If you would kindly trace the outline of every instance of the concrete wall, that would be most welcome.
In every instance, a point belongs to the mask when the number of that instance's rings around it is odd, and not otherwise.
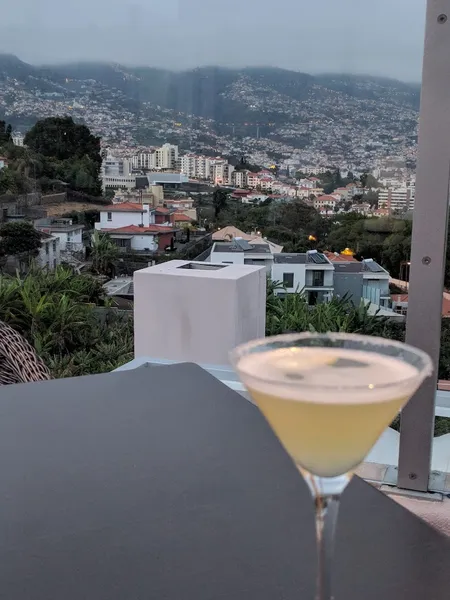
[[[334,272],[334,296],[342,298],[347,294],[347,296],[355,305],[359,305],[363,296],[363,278],[362,273],[356,273]]]
[[[155,236],[147,234],[145,235],[134,235],[131,240],[131,248],[134,250],[140,250],[140,251],[148,249],[149,251],[153,251],[157,250],[158,246],[156,241]]]
[[[212,252],[210,262],[215,263],[230,263],[238,265],[244,265],[244,252]]]
[[[165,359],[196,362],[210,364],[228,364],[230,350],[240,343],[265,336],[266,275],[264,269],[250,266],[220,265],[175,260],[134,272],[135,357],[156,356]]]
[[[73,231],[68,232],[64,231],[52,231],[51,235],[58,238],[60,241],[60,247],[63,252],[68,248],[68,241],[70,250],[77,249],[83,249],[83,242],[82,237],[83,229],[81,228]]]
[[[390,296],[389,281],[389,276],[388,274],[374,278],[377,274],[370,274],[364,273],[363,277],[364,279],[364,286],[370,289],[374,289],[379,290],[381,296]]]
[[[294,273],[294,284],[292,288],[287,288],[288,291],[294,292],[303,290],[306,282],[306,264],[301,264],[273,263],[271,275],[273,281],[283,283],[283,277],[284,273]],[[280,290],[280,293],[284,293],[284,290]]]
[[[60,241],[58,237],[54,236],[47,239],[43,239],[40,251],[37,260],[38,264],[43,268],[47,268],[52,270],[61,263],[60,252]]]
[[[100,223],[95,224],[95,229],[114,229],[134,225],[138,226],[142,224],[146,227],[155,222],[155,216],[153,211],[151,211],[149,205],[145,204],[143,206],[144,213],[127,211],[119,212],[102,210],[100,213]],[[111,220],[108,220],[108,213],[111,217]]]

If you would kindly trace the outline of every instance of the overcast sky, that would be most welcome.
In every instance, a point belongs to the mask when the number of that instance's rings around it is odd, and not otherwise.
[[[409,81],[418,81],[420,77],[424,27],[425,0],[129,0],[0,0],[0,52],[10,52],[31,63],[52,63],[79,60],[101,60],[178,69],[214,64],[228,66],[271,65],[313,73],[322,72],[344,72],[386,75]]]

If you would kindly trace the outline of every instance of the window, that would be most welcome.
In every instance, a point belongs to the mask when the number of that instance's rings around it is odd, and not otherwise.
[[[112,212],[107,212],[107,221],[112,221]]]
[[[324,284],[324,271],[313,271],[313,287],[317,287],[325,285]]]
[[[49,253],[49,245],[47,242],[45,245],[45,252],[47,256]]]
[[[283,285],[287,288],[293,288],[294,286],[294,274],[292,273],[284,273],[283,276]]]
[[[55,241],[53,241],[53,252],[56,252],[57,246],[57,242]]]

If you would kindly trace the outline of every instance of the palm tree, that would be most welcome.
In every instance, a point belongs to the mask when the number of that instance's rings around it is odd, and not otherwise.
[[[113,262],[118,256],[119,250],[116,244],[111,239],[108,234],[95,231],[92,238],[92,268],[93,272],[104,275],[106,275],[110,273],[113,267]]]

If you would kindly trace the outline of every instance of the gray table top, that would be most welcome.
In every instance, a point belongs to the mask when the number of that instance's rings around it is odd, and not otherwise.
[[[312,500],[307,488],[256,408],[196,365],[181,364],[74,379],[4,387],[0,391],[0,597],[9,600],[135,600],[191,598],[197,600],[293,600],[313,598],[316,567]],[[336,600],[446,599],[450,597],[450,541],[362,480],[355,477],[343,497],[338,529],[334,579]]]

